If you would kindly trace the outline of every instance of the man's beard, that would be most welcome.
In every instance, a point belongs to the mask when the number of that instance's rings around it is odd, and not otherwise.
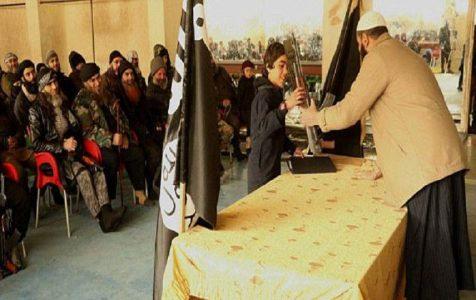
[[[162,89],[166,89],[168,84],[168,78],[165,78],[165,79],[158,82],[158,86]]]
[[[49,94],[52,96],[49,99],[51,104],[55,107],[60,107],[62,105],[63,99],[59,93],[55,93],[57,94]]]
[[[23,83],[28,93],[33,94],[38,94],[38,86],[36,82],[25,82]]]
[[[18,71],[18,67],[9,67],[8,70],[9,74],[10,73],[16,74]]]
[[[133,80],[130,82],[122,81],[122,83],[124,87],[128,87],[130,88],[135,87],[137,86],[135,80]]]

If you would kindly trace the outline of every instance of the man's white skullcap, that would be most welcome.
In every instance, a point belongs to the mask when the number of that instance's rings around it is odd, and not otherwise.
[[[138,58],[138,54],[137,51],[133,50],[132,50],[127,53],[127,57],[126,57],[129,62],[132,62],[132,58]]]
[[[362,31],[368,30],[374,28],[383,26],[385,27],[387,26],[386,22],[384,18],[380,13],[373,11],[367,11],[360,19],[357,28],[357,32]]]

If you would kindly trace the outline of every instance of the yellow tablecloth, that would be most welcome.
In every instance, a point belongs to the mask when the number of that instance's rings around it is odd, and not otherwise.
[[[217,230],[213,231],[198,227],[181,235],[173,241],[164,277],[163,299],[187,299],[191,296],[208,299],[393,299],[401,284],[401,275],[403,271],[403,249],[406,225],[406,210],[393,208],[384,203],[385,193],[382,180],[374,181],[360,180],[354,177],[355,166],[339,166],[339,172],[332,174],[298,175],[284,174],[218,214]]]

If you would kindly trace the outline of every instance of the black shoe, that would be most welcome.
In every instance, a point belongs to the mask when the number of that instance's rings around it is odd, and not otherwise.
[[[123,206],[120,207],[112,211],[112,215],[113,214],[117,216],[117,222],[112,226],[114,226],[113,230],[116,231],[118,227],[121,223],[124,215],[127,209],[127,207]]]
[[[106,233],[114,231],[120,223],[125,212],[125,207],[122,207],[113,211],[112,207],[108,204],[101,207],[101,210],[98,216],[99,222],[99,224],[103,232]]]
[[[9,253],[11,251],[20,244],[22,237],[21,233],[16,229],[15,229],[11,235],[6,239],[5,244],[6,249]]]
[[[155,191],[154,189],[150,188],[149,191],[148,195],[148,199],[154,202],[159,200],[159,196]]]

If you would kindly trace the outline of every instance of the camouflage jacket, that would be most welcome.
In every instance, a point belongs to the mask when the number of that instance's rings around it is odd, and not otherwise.
[[[95,95],[84,88],[82,88],[76,97],[73,105],[73,109],[80,122],[84,137],[93,140],[102,148],[110,148],[112,145],[112,133],[109,127],[109,125],[103,111],[98,103],[95,99]]]

